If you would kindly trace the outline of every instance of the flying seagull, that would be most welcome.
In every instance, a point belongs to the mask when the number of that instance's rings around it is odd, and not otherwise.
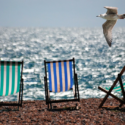
[[[107,12],[103,14],[98,15],[97,17],[100,17],[107,20],[102,26],[103,28],[103,33],[107,42],[110,47],[111,47],[112,39],[112,30],[117,21],[117,19],[124,19],[125,18],[125,14],[119,15],[118,14],[118,10],[117,12],[118,8],[116,7],[111,7],[105,6],[104,8],[108,9],[107,10]]]

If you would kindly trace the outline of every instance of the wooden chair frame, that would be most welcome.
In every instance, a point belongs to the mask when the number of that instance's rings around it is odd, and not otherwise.
[[[18,110],[20,105],[22,108],[23,94],[23,80],[22,76],[23,70],[23,59],[22,61],[0,61],[0,63],[4,63],[4,62],[8,63],[12,62],[10,63],[15,64],[15,62],[19,63],[20,65],[21,63],[21,71],[20,84],[19,97],[19,99],[17,103],[15,102],[9,101],[11,102],[0,102],[0,106],[18,106]],[[17,94],[17,96],[18,96],[18,95]]]
[[[125,92],[123,86],[122,80],[121,77],[125,70],[125,66],[124,66],[120,73],[118,75],[116,79],[113,84],[109,90],[109,91],[106,90],[99,86],[98,89],[102,90],[103,92],[107,93],[105,97],[103,99],[100,105],[99,104],[99,108],[104,107],[104,108],[107,107],[113,107],[111,106],[103,106],[103,105],[107,99],[109,95],[111,96],[120,102],[119,108],[120,107],[124,104],[125,104]],[[122,91],[123,99],[121,99],[111,93],[111,92],[117,83],[119,80],[120,86]]]
[[[73,58],[74,59],[66,60],[52,61],[45,61],[44,59],[45,73],[44,82],[45,86],[45,90],[46,104],[48,105],[48,109],[50,109],[50,106],[52,109],[52,103],[66,102],[71,101],[80,101],[79,92],[78,85],[77,74],[75,72],[75,59]],[[47,68],[46,64],[48,63],[55,62],[60,62],[62,61],[66,62],[64,61],[73,61],[73,65],[74,75],[74,80],[75,90],[74,99],[69,99],[55,100],[51,100],[50,97],[50,93],[48,89],[48,85],[47,80],[48,76],[47,78]]]

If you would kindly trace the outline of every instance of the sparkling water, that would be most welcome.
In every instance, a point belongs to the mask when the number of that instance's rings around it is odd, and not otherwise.
[[[98,89],[98,86],[106,87],[110,87],[116,78],[118,73],[121,71],[125,64],[125,28],[113,28],[113,38],[112,47],[108,47],[108,45],[104,37],[103,33],[102,28],[0,28],[0,56],[1,60],[24,60],[24,68],[23,73],[24,85],[24,89],[23,100],[45,100],[44,81],[45,72],[44,69],[44,60],[59,60],[75,58],[76,70],[78,77],[79,90],[80,94],[80,98],[100,98],[106,95],[102,91]],[[61,93],[56,94],[56,98],[70,98],[73,96],[71,91],[67,92]],[[0,100],[16,100],[15,95],[10,97],[0,97]],[[51,96],[53,97],[56,93],[52,93]],[[124,80],[124,74],[123,76],[123,82]]]

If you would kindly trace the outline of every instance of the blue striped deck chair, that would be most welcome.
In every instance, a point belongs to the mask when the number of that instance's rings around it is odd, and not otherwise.
[[[45,75],[44,80],[45,86],[45,90],[46,104],[48,105],[48,109],[50,106],[52,109],[52,103],[64,102],[71,101],[80,101],[79,94],[78,84],[77,75],[75,72],[75,60],[74,58],[69,60],[52,61],[44,61],[45,69]],[[64,92],[69,90],[73,90],[74,92],[74,98],[72,99],[65,99],[55,100],[50,99],[50,92],[56,92],[54,93],[60,92]]]
[[[99,89],[104,92],[106,93],[106,94],[99,106],[99,108],[108,108],[113,107],[111,108],[115,107],[114,108],[117,106],[103,106],[103,105],[107,99],[109,95],[110,96],[114,98],[120,102],[119,108],[120,107],[124,104],[125,104],[125,95],[124,84],[123,84],[121,76],[122,76],[125,71],[125,66],[124,66],[120,73],[118,75],[112,86],[109,88],[107,88],[105,89],[99,86],[98,89]],[[113,92],[121,91],[123,98],[122,99],[111,93],[112,91],[113,90],[115,91]],[[120,86],[115,87],[118,82],[119,82]]]
[[[22,77],[23,67],[23,61],[0,61],[0,96],[2,97],[6,96],[17,95],[17,100],[18,98],[17,102],[15,101],[11,101],[5,102],[5,101],[0,102],[0,106],[17,106],[19,109],[19,106],[22,106],[22,102],[23,90],[23,81]]]

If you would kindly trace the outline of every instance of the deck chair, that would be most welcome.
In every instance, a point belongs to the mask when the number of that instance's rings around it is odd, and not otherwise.
[[[23,81],[22,77],[23,67],[23,61],[0,61],[0,96],[4,96],[2,97],[6,96],[15,95],[16,93],[17,97],[17,100],[18,98],[17,102],[15,101],[1,102],[0,100],[0,106],[17,106],[19,110],[19,106],[22,106],[23,89]]]
[[[74,58],[69,60],[53,61],[44,61],[45,69],[45,75],[44,80],[45,86],[45,90],[46,104],[48,105],[48,109],[52,108],[52,103],[64,102],[71,101],[80,101],[79,94],[78,84],[77,75],[75,72],[75,60]],[[54,99],[55,100],[50,99],[50,92],[64,92],[69,90],[73,90],[74,92],[74,98],[72,99],[64,99],[60,100]],[[73,86],[74,84],[74,88]]]
[[[108,88],[105,89],[99,86],[98,89],[99,89],[106,93],[106,94],[101,103],[99,106],[99,108],[104,107],[104,108],[108,108],[109,107],[109,108],[113,106],[104,106],[103,105],[107,99],[109,95],[110,96],[111,96],[120,102],[119,108],[120,107],[124,104],[125,104],[125,92],[124,88],[121,77],[125,70],[125,66],[124,66],[120,73],[118,75],[112,86],[108,89]],[[116,92],[117,91],[120,91],[121,89],[121,94],[122,92],[123,99],[120,98],[111,93],[114,88]],[[115,87],[117,83],[120,83],[120,86],[119,87]]]

